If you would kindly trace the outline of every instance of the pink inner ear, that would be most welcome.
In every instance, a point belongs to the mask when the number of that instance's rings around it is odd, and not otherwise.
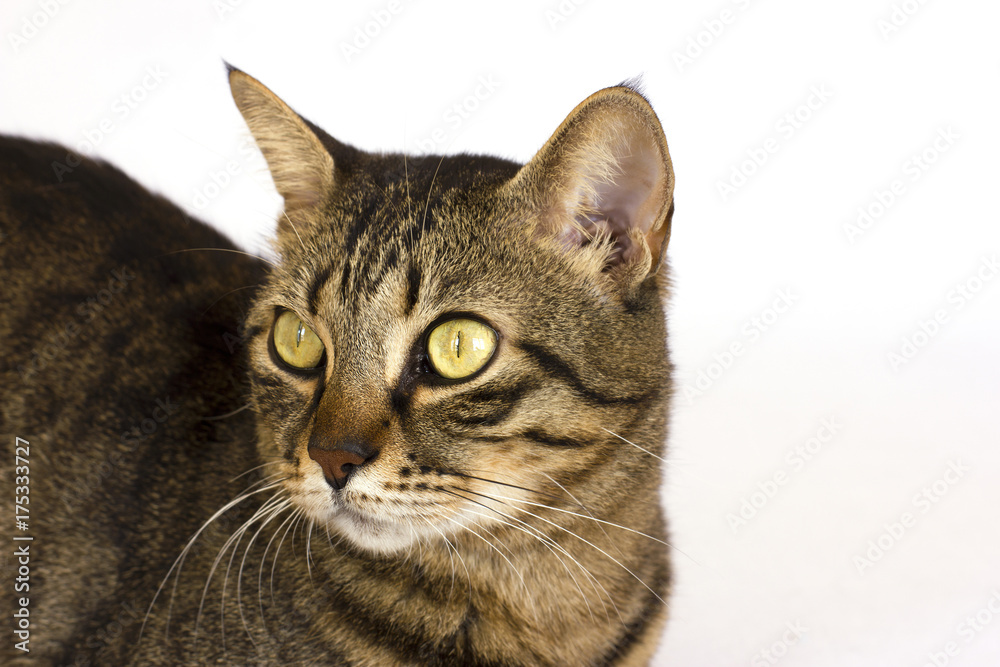
[[[647,235],[656,221],[656,217],[662,207],[661,194],[657,188],[662,185],[662,163],[657,159],[658,151],[642,142],[640,137],[632,136],[622,144],[614,157],[615,161],[613,180],[594,183],[595,200],[589,203],[591,214],[577,216],[576,221],[582,231],[574,230],[565,233],[567,243],[575,242],[576,247],[586,245],[597,236],[610,236],[614,241],[614,246],[608,259],[608,265],[612,266],[635,259],[641,251],[630,233],[634,230],[643,235]]]

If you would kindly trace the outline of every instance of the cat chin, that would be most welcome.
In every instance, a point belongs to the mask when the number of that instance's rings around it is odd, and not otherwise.
[[[332,511],[326,522],[330,529],[363,550],[380,555],[393,555],[410,549],[420,538],[419,531],[411,525],[374,517],[349,507],[341,507]]]

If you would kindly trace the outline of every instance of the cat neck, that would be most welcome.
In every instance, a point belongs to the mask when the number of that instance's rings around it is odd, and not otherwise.
[[[322,595],[325,608],[350,610],[349,601],[363,590],[369,610],[378,609],[382,619],[396,619],[401,625],[412,625],[415,619],[426,619],[442,642],[450,640],[503,663],[516,664],[518,656],[536,654],[540,664],[587,664],[638,633],[636,628],[656,625],[664,615],[669,574],[661,540],[645,531],[655,529],[657,508],[652,508],[654,517],[627,531],[610,527],[624,517],[609,517],[608,524],[578,518],[541,529],[491,529],[491,534],[462,531],[443,539],[417,544],[402,555],[378,556],[343,545],[314,549],[310,587],[313,595]],[[632,507],[631,520],[637,520]]]

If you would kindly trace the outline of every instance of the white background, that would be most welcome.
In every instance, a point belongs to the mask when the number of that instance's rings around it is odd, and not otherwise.
[[[1000,664],[1000,606],[1000,429],[999,280],[987,261],[1000,259],[1000,227],[996,210],[1000,55],[997,36],[1000,5],[984,1],[928,2],[881,0],[808,3],[787,0],[662,3],[624,1],[467,3],[408,0],[346,3],[187,0],[168,3],[5,0],[0,15],[0,131],[52,139],[107,158],[252,249],[264,248],[279,204],[260,157],[247,150],[245,128],[228,95],[223,58],[261,79],[300,112],[342,140],[370,150],[419,150],[442,129],[433,152],[473,150],[526,161],[574,106],[591,92],[640,73],[666,131],[677,175],[676,212],[670,250],[675,288],[669,315],[678,387],[666,490],[677,567],[670,622],[657,665],[711,665],[990,665]],[[392,17],[356,54],[344,54],[374,13]],[[810,461],[800,466],[787,456],[817,436]],[[854,230],[860,208],[872,210],[872,223]],[[456,128],[455,103],[468,109]],[[887,533],[908,512],[911,521]]]

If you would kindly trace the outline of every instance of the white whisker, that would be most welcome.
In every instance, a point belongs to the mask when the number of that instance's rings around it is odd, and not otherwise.
[[[287,214],[283,208],[282,215],[288,223],[293,230],[303,250],[308,254],[308,250],[294,224]]]
[[[304,511],[300,508],[296,508],[287,521],[289,524],[278,543],[275,553],[270,574],[270,593],[272,606],[275,602],[274,597],[274,576],[280,550],[285,538],[288,534],[289,530],[296,525],[298,519]],[[284,521],[281,525],[284,525]]]
[[[620,435],[609,430],[603,427],[600,428],[606,432],[616,437],[630,445],[652,457],[657,459],[666,464],[668,464],[667,460],[653,453],[629,440]]]
[[[247,558],[252,547],[257,537],[271,521],[282,513],[291,505],[291,501],[282,498],[280,502],[276,503],[265,518],[261,523],[248,543],[239,567],[237,581],[237,598],[238,608],[243,626],[252,643],[256,646],[247,625],[242,606],[242,583],[243,573]],[[262,628],[265,624],[262,609],[261,620]],[[259,584],[258,586],[258,597],[259,595]]]
[[[165,627],[165,635],[169,635],[169,626],[174,596],[176,592],[176,587],[180,577],[180,573],[184,560],[195,542],[199,538],[209,525],[233,507],[254,495],[277,488],[283,480],[279,479],[269,486],[250,491],[245,491],[219,509],[207,520],[201,526],[188,541],[186,545],[173,563],[154,594],[146,613],[139,634],[139,639],[141,639],[150,614],[164,586],[176,569],[176,575]]]
[[[250,408],[252,404],[248,402],[244,405],[230,412],[221,415],[202,418],[206,421],[212,421],[224,419],[233,416]]]
[[[232,253],[244,255],[261,261],[270,265],[275,268],[279,268],[277,264],[261,256],[241,250],[222,248],[217,248],[206,247],[202,248],[191,248],[178,250],[165,253],[163,256],[182,253],[198,251],[206,251],[206,250]]]

